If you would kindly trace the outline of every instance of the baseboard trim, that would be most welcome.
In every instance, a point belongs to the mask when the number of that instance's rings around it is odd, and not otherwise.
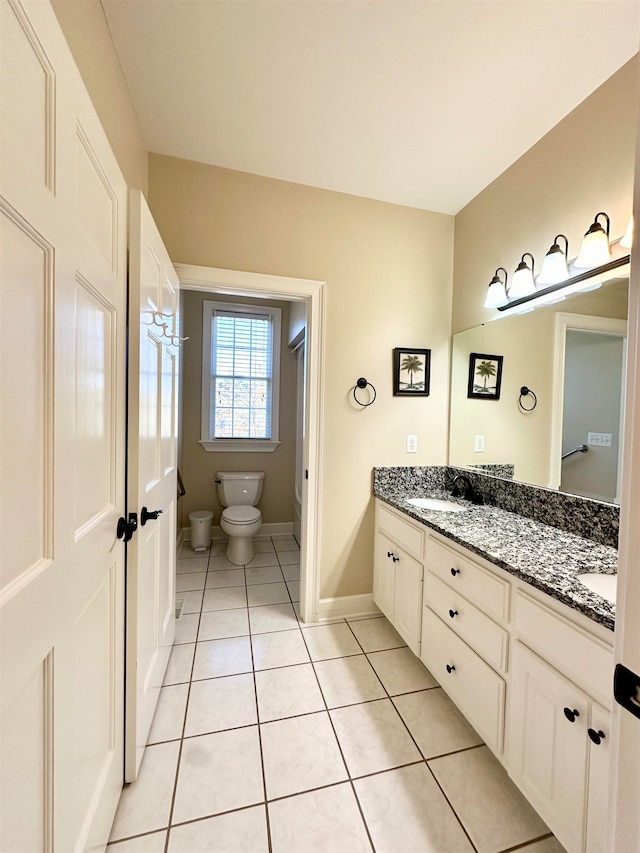
[[[284,522],[280,523],[267,523],[263,524],[257,537],[259,539],[264,536],[287,535],[293,535],[294,529],[294,522]],[[227,539],[226,535],[220,526],[214,525],[212,528],[212,540],[216,540]],[[190,542],[190,526],[181,528],[179,536],[180,541]]]
[[[339,619],[379,615],[380,611],[374,602],[372,593],[320,599],[317,609],[316,618],[318,622],[328,621],[332,619]]]

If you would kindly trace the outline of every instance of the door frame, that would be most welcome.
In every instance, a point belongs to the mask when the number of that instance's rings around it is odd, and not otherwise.
[[[625,337],[625,350],[629,324],[624,320],[595,316],[561,312],[555,315],[553,370],[551,438],[550,449],[549,488],[560,489],[562,473],[562,449],[565,359],[566,355],[566,335],[568,330],[579,330]],[[621,395],[620,431],[624,441],[625,405],[625,376],[623,372]],[[619,503],[621,485],[620,480],[623,441],[621,442],[618,460],[618,480],[616,490],[616,502]],[[626,364],[627,352],[625,351],[622,363]]]
[[[321,523],[323,423],[321,402],[324,394],[325,327],[326,282],[184,264],[174,264],[182,290],[208,291],[228,295],[306,302],[306,435],[303,449],[304,467],[309,473],[303,492],[300,607],[302,621],[317,622],[320,597],[320,535]]]

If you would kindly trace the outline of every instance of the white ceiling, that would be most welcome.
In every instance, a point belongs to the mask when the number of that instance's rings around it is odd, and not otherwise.
[[[435,211],[456,213],[639,50],[640,42],[640,2],[627,0],[101,0],[149,150],[247,172]]]

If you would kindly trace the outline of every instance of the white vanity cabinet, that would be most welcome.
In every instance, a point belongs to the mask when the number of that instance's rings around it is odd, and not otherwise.
[[[510,584],[455,550],[430,537],[427,543],[421,651],[421,659],[497,756],[503,751],[506,685],[504,674],[507,668],[509,635],[504,623],[509,609]]]
[[[597,701],[609,702],[612,688],[613,659],[611,647],[520,590],[516,597],[512,654],[508,737],[509,745],[509,770],[512,777],[567,850],[600,853],[605,850],[610,731],[610,712]]]
[[[374,546],[374,583],[373,596],[375,602],[415,654],[420,655],[423,568],[422,559],[426,537],[426,530],[422,525],[412,522],[398,513],[376,501],[376,528]]]
[[[491,749],[517,785],[569,853],[601,853],[606,847],[606,836],[613,667],[613,633],[463,547],[376,500],[374,600]]]

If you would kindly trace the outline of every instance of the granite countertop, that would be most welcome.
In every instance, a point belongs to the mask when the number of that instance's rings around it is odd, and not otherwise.
[[[375,496],[414,519],[581,613],[613,631],[615,624],[615,605],[588,589],[576,578],[577,574],[588,572],[611,574],[617,573],[618,553],[616,549],[552,527],[494,506],[478,506],[442,491],[418,492],[389,483],[377,483],[374,488]],[[466,512],[443,512],[419,509],[407,503],[407,498],[432,497],[454,501],[466,508]]]

